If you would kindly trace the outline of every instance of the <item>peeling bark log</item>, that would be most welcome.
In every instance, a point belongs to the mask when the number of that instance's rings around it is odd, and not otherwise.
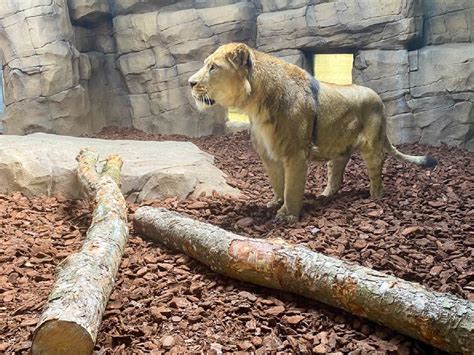
[[[360,266],[314,252],[303,246],[288,244],[281,240],[255,240],[237,235],[214,226],[187,218],[165,209],[142,207],[137,210],[134,217],[134,227],[137,232],[151,239],[159,241],[171,249],[185,253],[210,267],[214,271],[233,278],[272,288],[295,293],[345,310],[356,315],[364,317],[441,349],[454,353],[474,354],[474,303],[446,294],[431,291],[419,285]]]
[[[58,267],[55,283],[47,301],[44,311],[34,332],[32,346],[32,354],[90,354],[93,350],[102,316],[114,284],[118,269],[128,237],[127,214],[126,203],[119,187],[120,173],[122,161],[118,155],[109,155],[100,175],[96,170],[98,154],[88,149],[82,149],[78,157],[77,177],[95,204],[92,222],[80,251],[67,257]]]

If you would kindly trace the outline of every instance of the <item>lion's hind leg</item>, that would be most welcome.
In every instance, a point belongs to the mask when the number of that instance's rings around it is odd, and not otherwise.
[[[340,188],[342,184],[345,168],[350,157],[350,154],[332,160],[327,163],[327,167],[328,171],[327,176],[328,179],[326,189],[322,192],[322,196],[326,197],[330,197],[334,195]]]
[[[367,166],[368,174],[370,182],[370,194],[372,199],[377,199],[381,198],[383,194],[382,171],[384,160],[384,154],[385,150],[383,137],[385,136],[385,125],[383,113],[383,105],[380,100],[376,105],[371,106],[372,114],[369,114],[366,118],[360,146],[359,147],[362,158]]]

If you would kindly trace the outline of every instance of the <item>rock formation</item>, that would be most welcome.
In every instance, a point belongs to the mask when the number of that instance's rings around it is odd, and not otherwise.
[[[224,6],[202,9],[186,9],[172,8],[138,14],[119,15],[113,20],[118,53],[120,54],[118,64],[125,78],[130,95],[134,127],[149,132],[164,133],[178,133],[195,136],[223,131],[226,114],[223,108],[217,107],[204,114],[197,112],[187,82],[188,78],[202,66],[202,62],[218,45],[231,41],[239,41],[250,42],[255,24],[255,7],[252,3],[241,2]]]
[[[25,136],[0,135],[0,195],[18,190],[28,196],[46,195],[51,196],[61,196],[74,199],[83,197],[76,172],[77,164],[75,158],[83,147],[93,148],[104,158],[113,153],[120,155],[124,163],[121,174],[121,190],[128,201],[139,201],[151,199],[172,197],[185,198],[189,196],[197,197],[203,192],[210,194],[214,191],[223,194],[236,195],[240,192],[226,184],[225,174],[213,165],[213,157],[199,149],[191,142],[158,142],[94,139],[70,137],[40,133]]]
[[[4,121],[4,128],[6,133],[26,133],[37,130],[50,131],[65,134],[81,134],[89,130],[85,117],[90,109],[90,101],[84,81],[87,77],[87,60],[73,45],[74,33],[68,14],[67,4],[62,0],[46,1],[21,1],[9,0],[3,2],[0,8],[0,44],[4,75],[6,114]]]
[[[389,134],[395,143],[419,142],[437,145],[444,143],[474,149],[473,73],[474,69],[474,3],[470,0],[391,0],[376,4],[362,0],[280,0],[276,1],[258,0],[245,1],[227,0],[21,0],[5,0],[0,9],[0,60],[4,70],[6,112],[2,119],[5,133],[21,134],[38,131],[74,135],[95,132],[107,126],[131,126],[148,132],[168,134],[175,133],[196,136],[224,132],[227,112],[219,106],[204,113],[197,112],[187,85],[187,78],[201,66],[202,60],[221,44],[232,41],[242,41],[311,71],[313,53],[354,53],[353,81],[371,87],[381,95],[386,104]]]
[[[474,111],[473,107],[474,97],[474,3],[469,0],[454,1],[436,0],[423,0],[424,34],[413,42],[407,44],[407,49],[394,50],[385,48],[370,51],[362,50],[357,52],[354,62],[354,81],[359,84],[369,86],[379,93],[384,100],[388,119],[388,132],[395,144],[418,142],[431,145],[448,144],[474,150]]]

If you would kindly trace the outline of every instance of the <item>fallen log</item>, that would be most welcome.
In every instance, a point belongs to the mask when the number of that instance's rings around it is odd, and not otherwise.
[[[94,346],[102,316],[114,284],[118,269],[128,237],[127,210],[124,198],[120,191],[119,184],[122,161],[118,155],[109,155],[100,175],[95,169],[99,154],[83,148],[77,158],[78,162],[77,175],[82,186],[94,203],[93,219],[80,251],[67,257],[58,267],[55,283],[46,303],[44,311],[34,332],[31,350],[33,354],[90,354]]]
[[[295,293],[345,310],[353,314],[364,317],[441,349],[454,353],[474,354],[474,303],[450,295],[432,291],[415,283],[410,282],[361,266],[316,253],[303,246],[288,244],[281,240],[256,240],[240,236],[211,225],[188,218],[162,208],[141,207],[136,212],[134,218],[134,230],[148,238],[159,241],[171,249],[185,253],[210,267],[214,271],[233,278],[272,288]]]

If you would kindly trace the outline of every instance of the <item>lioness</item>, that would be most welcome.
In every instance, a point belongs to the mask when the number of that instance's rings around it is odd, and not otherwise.
[[[359,150],[368,168],[371,197],[375,199],[382,197],[383,190],[381,174],[385,151],[399,159],[425,167],[434,167],[438,161],[428,156],[412,156],[401,153],[391,144],[386,135],[386,120],[384,114],[384,106],[379,96],[371,89],[356,85],[336,85],[318,81],[302,69],[270,55],[255,50],[242,43],[230,43],[220,47],[204,61],[204,66],[189,79],[193,97],[201,110],[216,104],[226,107],[235,107],[250,117],[252,138],[256,149],[267,171],[275,195],[267,207],[280,207],[275,218],[289,223],[299,218],[305,188],[308,160],[319,160],[328,161],[328,183],[322,195],[329,198],[340,189],[345,167],[353,151]]]

